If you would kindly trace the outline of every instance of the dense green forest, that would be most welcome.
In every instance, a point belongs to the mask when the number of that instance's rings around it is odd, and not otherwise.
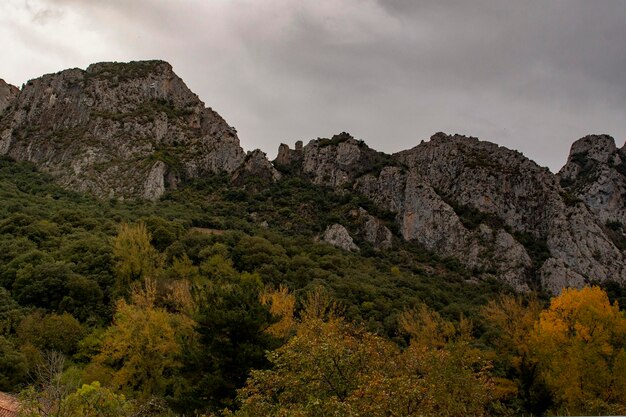
[[[546,413],[626,413],[626,319],[613,301],[622,299],[623,290],[616,285],[567,291],[552,300],[541,294],[516,295],[495,279],[480,279],[453,259],[440,259],[411,242],[395,240],[392,249],[379,251],[357,237],[360,252],[346,252],[315,239],[329,224],[338,223],[357,231],[360,221],[349,213],[362,206],[393,228],[392,215],[379,211],[366,199],[347,190],[325,189],[296,176],[268,185],[252,182],[236,187],[224,175],[197,180],[165,195],[159,202],[104,200],[64,190],[30,164],[3,158],[0,167],[0,390],[20,395],[24,416],[122,416],[155,415],[317,416],[338,415],[384,416],[539,415]]]

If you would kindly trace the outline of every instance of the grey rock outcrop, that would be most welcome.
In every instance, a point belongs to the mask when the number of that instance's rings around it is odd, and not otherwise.
[[[321,236],[321,240],[331,245],[342,249],[348,251],[359,251],[358,246],[354,243],[353,239],[345,227],[339,224],[333,224],[327,228]]]
[[[428,250],[445,257],[454,257],[470,268],[489,271],[519,290],[528,290],[527,274],[532,262],[524,247],[503,229],[495,230],[485,224],[480,224],[476,230],[468,230],[452,207],[442,199],[432,187],[413,171],[404,175],[398,167],[384,168],[378,177],[367,175],[357,180],[356,186],[358,190],[369,196],[381,206],[397,214],[396,218],[403,238],[408,241],[416,242]]]
[[[563,260],[555,258],[549,258],[543,265],[540,271],[541,273],[541,281],[545,289],[550,293],[557,294],[561,292],[563,288],[568,288],[570,287],[579,288],[585,285],[588,280],[582,275],[571,269]]]
[[[329,139],[312,140],[306,145],[302,147],[302,142],[297,142],[294,150],[289,149],[288,145],[281,144],[275,163],[277,167],[281,167],[291,172],[307,174],[314,184],[339,188],[350,184],[354,179],[367,172],[395,162],[387,155],[369,148],[363,141],[356,139],[344,132]]]
[[[313,174],[313,183],[328,185],[334,187],[339,187],[350,181],[350,172],[359,162],[361,156],[361,152],[358,141],[350,137],[343,141],[339,142],[336,146],[328,146],[318,142],[311,142],[304,151],[302,168],[305,173]]]
[[[392,242],[393,234],[385,225],[381,220],[370,214],[363,208],[359,208],[358,210],[354,210],[350,213],[361,225],[361,233],[364,240],[369,243],[377,250],[384,250],[392,247]]]
[[[283,143],[280,144],[277,157],[275,161],[276,164],[284,168],[290,168],[294,165],[301,165],[303,158],[303,142],[298,140],[295,144],[295,149],[290,149],[288,145]]]
[[[257,149],[253,151],[248,152],[241,165],[233,172],[232,179],[233,184],[238,185],[243,185],[247,182],[251,182],[263,184],[268,184],[278,181],[283,176],[274,167],[267,158],[265,153]]]
[[[625,282],[624,256],[602,229],[602,225],[585,204],[573,202],[565,196],[556,176],[518,153],[488,142],[457,135],[435,134],[430,141],[394,155],[408,170],[407,174],[397,167],[385,167],[378,176],[366,175],[356,180],[355,188],[369,197],[386,209],[397,213],[397,222],[404,240],[413,240],[442,255],[456,257],[469,267],[491,270],[499,277],[519,288],[523,288],[528,270],[533,262],[545,287],[555,291],[560,284],[568,282],[575,286],[593,280],[613,279]],[[530,237],[536,242],[544,242],[547,252],[532,259],[514,235]],[[478,215],[479,228],[468,231],[457,211],[470,217]],[[495,229],[486,223],[492,223]]]
[[[64,186],[76,190],[89,192],[101,197],[138,197],[157,199],[166,189],[175,187],[181,180],[223,172],[232,173],[241,163],[245,156],[235,132],[217,113],[205,106],[174,72],[168,63],[161,61],[143,61],[127,63],[100,63],[89,66],[86,70],[72,69],[48,75],[29,81],[10,108],[0,119],[0,153],[8,155],[15,159],[31,161],[52,174]]]
[[[553,175],[548,169],[540,167],[520,153],[489,142],[480,141],[476,138],[457,135],[449,136],[439,132],[433,136],[429,142],[425,142],[412,149],[398,153],[394,155],[410,168],[413,173],[428,183],[444,197],[460,205],[468,205],[479,211],[492,214],[505,221],[506,225],[517,231],[523,231],[539,236],[547,232],[549,220],[542,209],[546,205],[545,196],[559,197],[559,186]]]
[[[19,89],[16,87],[7,83],[2,79],[0,79],[0,117],[4,112],[13,102],[17,97],[19,93]]]
[[[561,186],[574,197],[582,200],[597,217],[605,224],[609,222],[616,222],[626,226],[626,146],[618,149],[613,138],[607,135],[590,135],[580,139],[573,144],[566,164],[558,174]]]

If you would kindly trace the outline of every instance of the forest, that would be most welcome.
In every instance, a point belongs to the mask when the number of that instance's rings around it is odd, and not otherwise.
[[[378,211],[368,200],[350,191],[326,189],[296,175],[267,186],[253,183],[235,187],[225,175],[195,181],[168,193],[156,203],[137,200],[102,200],[63,189],[29,163],[1,158],[0,169],[0,391],[15,394],[21,402],[21,416],[463,416],[626,414],[626,318],[621,308],[626,302],[623,287],[612,282],[563,291],[554,297],[539,291],[519,295],[495,279],[482,279],[453,259],[438,257],[413,243],[394,240],[392,249],[377,250],[358,238],[359,252],[346,252],[315,239],[332,222],[358,228],[358,220],[349,213],[362,206],[393,227],[391,214]]]

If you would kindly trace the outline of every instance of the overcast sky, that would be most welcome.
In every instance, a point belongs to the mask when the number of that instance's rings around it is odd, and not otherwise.
[[[621,147],[626,139],[626,0],[425,1],[404,0],[0,0],[0,37],[3,41],[0,77],[18,86],[33,77],[71,67],[84,68],[92,62],[161,59],[170,62],[189,87],[237,129],[244,150],[260,148],[274,159],[280,142],[291,144],[346,131],[378,150],[393,152],[409,148],[439,131],[471,135],[518,150],[554,171],[564,164],[572,141],[590,133],[609,133]]]

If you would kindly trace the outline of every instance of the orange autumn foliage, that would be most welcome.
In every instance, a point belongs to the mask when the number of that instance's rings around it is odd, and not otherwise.
[[[553,299],[548,309],[543,311],[535,325],[530,341],[534,354],[539,362],[541,375],[552,392],[559,412],[565,412],[569,414],[587,413],[626,413],[626,319],[616,303],[611,304],[606,293],[600,287],[586,287],[582,289],[564,289],[561,295]]]

